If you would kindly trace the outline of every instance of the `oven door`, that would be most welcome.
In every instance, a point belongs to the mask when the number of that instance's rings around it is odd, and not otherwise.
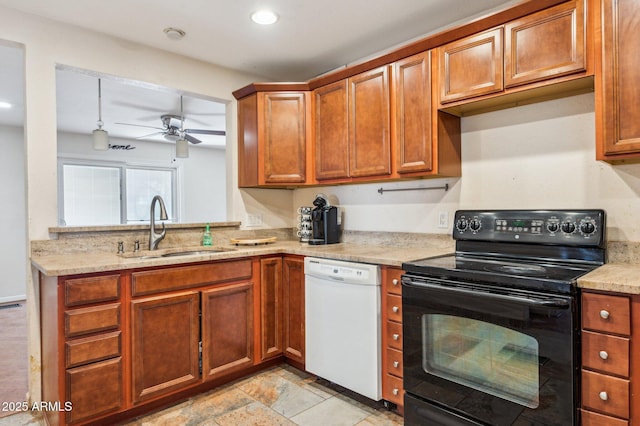
[[[577,405],[576,385],[578,362],[577,308],[574,295],[552,295],[432,278],[404,275],[402,281],[405,408],[405,420],[407,425],[428,424],[457,425],[475,424],[486,425],[538,424],[563,426],[575,424]]]

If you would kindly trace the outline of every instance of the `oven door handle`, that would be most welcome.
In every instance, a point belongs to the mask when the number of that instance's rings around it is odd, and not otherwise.
[[[556,298],[534,299],[510,295],[493,293],[481,290],[480,289],[474,290],[450,286],[445,286],[423,282],[415,283],[410,281],[409,285],[421,288],[427,288],[447,292],[455,292],[461,294],[477,297],[483,297],[487,299],[500,300],[522,304],[537,307],[562,308],[570,308],[570,301],[565,299]]]

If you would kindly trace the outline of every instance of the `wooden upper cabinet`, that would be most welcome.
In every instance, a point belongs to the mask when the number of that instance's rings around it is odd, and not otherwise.
[[[347,80],[343,80],[314,90],[315,152],[316,179],[320,180],[349,178],[349,142],[348,103]]]
[[[349,159],[350,177],[381,176],[391,174],[390,151],[390,107],[389,74],[388,66],[385,66],[357,75],[348,79],[349,100],[349,136],[350,142]]]
[[[639,16],[640,0],[610,0],[602,2],[602,34],[601,63],[597,64],[595,93],[597,159],[614,162],[627,159],[640,159],[640,84],[640,45],[637,34],[640,30],[640,21]]]
[[[505,25],[505,52],[504,61],[505,71],[504,75],[506,88],[581,71],[586,70],[585,39],[585,9],[584,0],[578,0],[565,3],[542,11],[511,22]]]
[[[431,50],[424,53],[396,62],[394,66],[396,145],[397,152],[396,157],[398,173],[427,172],[433,169],[431,88]]]
[[[440,103],[446,103],[488,94],[498,92],[503,89],[503,28],[497,28],[462,39],[438,48],[438,52],[440,59]]]
[[[264,161],[264,183],[304,183],[306,179],[306,159],[307,151],[306,147],[307,109],[307,93],[260,93],[258,97],[258,113],[265,118],[258,121],[259,134],[264,135],[264,142],[261,146],[264,154],[258,158]]]
[[[299,92],[260,92],[238,100],[238,122],[239,130],[238,165],[239,169],[238,182],[240,187],[271,186],[281,186],[291,184],[306,184],[308,173],[307,166],[309,155],[308,145],[311,137],[310,133],[311,129],[309,91]]]

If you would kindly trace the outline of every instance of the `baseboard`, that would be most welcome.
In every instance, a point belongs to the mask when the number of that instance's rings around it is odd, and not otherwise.
[[[11,304],[17,303],[19,302],[24,303],[26,300],[26,295],[14,295],[16,296],[0,297],[0,305]]]

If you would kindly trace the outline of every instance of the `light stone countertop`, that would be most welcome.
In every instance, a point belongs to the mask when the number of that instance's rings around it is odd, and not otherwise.
[[[60,276],[133,269],[181,264],[275,254],[288,254],[336,259],[346,261],[368,263],[400,267],[403,262],[441,255],[453,251],[449,249],[429,247],[424,248],[414,247],[403,247],[346,243],[314,246],[296,241],[280,241],[271,244],[252,246],[237,246],[231,245],[217,246],[229,251],[205,253],[182,256],[146,258],[127,257],[130,253],[123,256],[113,253],[90,253],[32,256],[31,261],[34,267],[48,276]],[[170,251],[207,250],[207,248],[195,246],[175,248],[170,250],[157,250],[158,254]]]
[[[583,276],[578,279],[578,287],[585,289],[597,290],[633,294],[640,294],[640,265],[636,264],[618,263],[608,263]]]

